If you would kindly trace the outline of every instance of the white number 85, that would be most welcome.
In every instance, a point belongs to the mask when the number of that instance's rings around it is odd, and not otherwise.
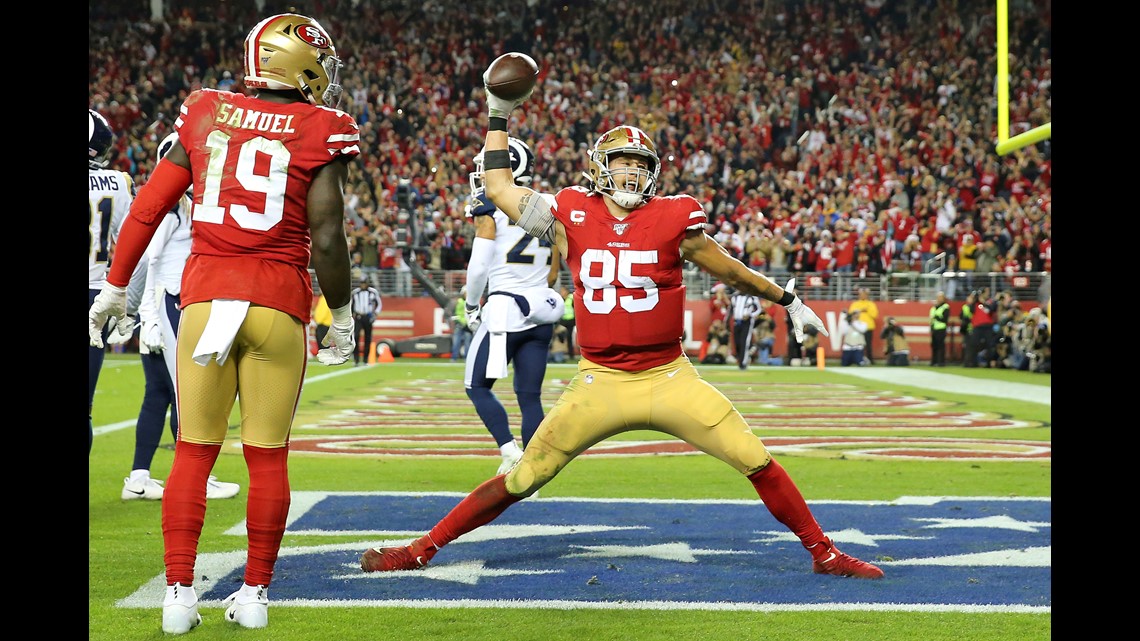
[[[602,249],[591,249],[585,251],[582,256],[580,278],[584,288],[583,301],[589,312],[597,314],[609,314],[619,302],[623,309],[629,312],[640,312],[649,310],[655,307],[659,301],[658,287],[650,277],[632,275],[632,266],[638,264],[655,264],[659,261],[657,251],[644,251],[620,250],[616,257],[611,251]],[[624,295],[618,298],[614,282],[615,278],[623,287],[631,289],[643,289],[646,295],[642,297]],[[591,268],[597,264],[601,270],[601,276],[590,276]],[[594,293],[601,292],[600,300]]]

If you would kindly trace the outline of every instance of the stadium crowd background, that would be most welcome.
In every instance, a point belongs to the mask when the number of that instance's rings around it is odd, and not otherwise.
[[[166,1],[163,21],[151,20],[151,2],[110,0],[89,4],[90,106],[107,116],[118,138],[109,163],[144,184],[155,164],[155,151],[189,92],[202,87],[242,92],[242,42],[250,26],[268,14],[292,10],[316,16],[336,37],[345,93],[341,105],[361,126],[361,157],[352,166],[346,196],[346,223],[354,261],[363,275],[401,270],[399,183],[407,180],[415,235],[407,244],[431,249],[411,254],[427,270],[464,270],[474,229],[464,218],[471,158],[482,148],[486,120],[481,73],[501,52],[525,51],[541,63],[537,93],[513,116],[512,134],[528,142],[537,155],[537,189],[550,191],[580,183],[587,148],[601,131],[625,122],[650,133],[663,157],[659,194],[688,192],[707,204],[711,235],[753,267],[770,275],[849,272],[857,276],[928,269],[942,251],[949,259],[945,269],[982,272],[1051,272],[1051,158],[1048,140],[999,157],[996,153],[995,4],[992,0],[752,0],[563,3],[430,0],[287,2],[236,0],[221,2]],[[1009,0],[1011,136],[1051,121],[1051,7],[1048,0]],[[386,296],[404,294],[400,279],[378,279]],[[965,287],[950,298],[965,299]]]

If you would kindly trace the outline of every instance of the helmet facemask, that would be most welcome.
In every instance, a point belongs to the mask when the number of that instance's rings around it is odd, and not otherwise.
[[[310,102],[338,109],[343,89],[339,81],[339,72],[344,63],[334,54],[319,54],[318,61],[324,70],[329,83],[321,95],[321,102],[316,102],[310,95],[306,95]],[[298,83],[308,87],[309,85],[308,79],[302,79],[301,74],[298,74]],[[313,93],[311,88],[309,94]]]

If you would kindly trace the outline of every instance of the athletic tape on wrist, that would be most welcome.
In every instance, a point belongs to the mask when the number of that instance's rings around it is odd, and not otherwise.
[[[344,326],[353,323],[351,309],[351,302],[343,306],[336,308],[330,310],[334,323],[340,326]]]
[[[484,152],[484,170],[501,169],[511,169],[511,164],[509,151],[505,150],[489,150]]]
[[[507,118],[493,116],[489,118],[489,131],[507,131],[507,124],[508,122]]]
[[[786,291],[778,303],[786,307],[795,301],[796,297],[794,293]]]

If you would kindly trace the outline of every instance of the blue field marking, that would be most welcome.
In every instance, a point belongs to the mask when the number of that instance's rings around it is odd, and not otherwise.
[[[1051,500],[965,497],[913,497],[890,501],[810,501],[813,513],[843,551],[881,566],[887,577],[871,581],[812,574],[809,552],[757,501],[688,501],[544,498],[516,503],[492,523],[447,545],[426,569],[408,572],[363,574],[358,567],[360,553],[369,546],[405,542],[426,531],[463,498],[459,493],[295,493],[288,533],[336,537],[336,544],[282,550],[271,589],[274,604],[311,606],[456,605],[463,607],[639,607],[691,609],[832,609],[1050,612],[1051,608]],[[243,582],[244,544],[239,552],[199,557],[198,572],[210,581],[196,584],[203,603],[219,602]],[[119,603],[121,607],[141,607],[161,601],[161,584],[154,581]],[[244,537],[244,528],[236,527],[228,533]]]

